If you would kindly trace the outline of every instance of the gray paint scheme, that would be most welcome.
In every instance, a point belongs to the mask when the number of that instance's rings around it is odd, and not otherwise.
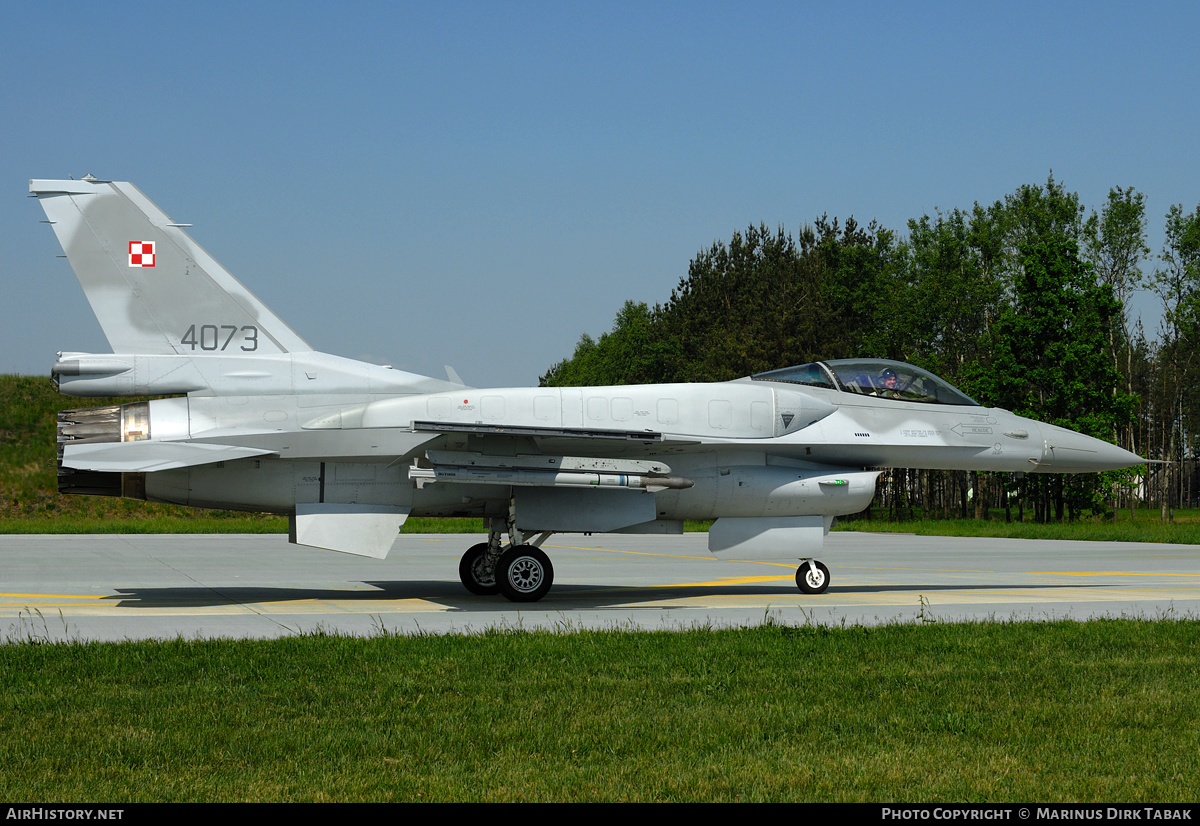
[[[476,388],[315,352],[130,183],[34,180],[29,189],[39,199],[114,351],[110,354],[60,353],[51,373],[62,393],[83,396],[187,394],[110,414],[103,425],[84,412],[66,412],[60,430],[61,490],[92,493],[103,491],[195,506],[288,513],[294,542],[375,557],[385,556],[407,515],[486,517],[517,546],[536,532],[675,532],[683,519],[717,519],[709,538],[710,551],[734,557],[812,559],[835,517],[864,509],[871,499],[880,467],[1081,473],[1128,466],[1143,460],[1115,446],[1004,411],[965,404],[930,404],[780,380],[578,388]]]

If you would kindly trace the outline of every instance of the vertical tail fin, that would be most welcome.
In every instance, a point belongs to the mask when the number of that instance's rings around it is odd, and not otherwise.
[[[30,180],[30,192],[38,197],[114,353],[205,355],[227,355],[308,352],[313,349],[192,239],[187,233],[130,183],[88,180]]]

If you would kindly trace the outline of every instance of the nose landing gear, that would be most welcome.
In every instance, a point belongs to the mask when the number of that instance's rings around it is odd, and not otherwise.
[[[821,594],[827,589],[830,578],[828,569],[822,562],[812,559],[802,561],[796,572],[796,582],[800,591],[806,594]]]

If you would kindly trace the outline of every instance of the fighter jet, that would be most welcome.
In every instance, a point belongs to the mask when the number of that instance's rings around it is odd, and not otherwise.
[[[484,517],[488,539],[466,550],[458,565],[462,584],[472,593],[531,603],[544,597],[553,583],[553,566],[541,547],[551,533],[682,533],[684,520],[712,520],[708,548],[721,558],[797,559],[796,585],[807,595],[826,591],[830,572],[816,557],[835,517],[862,511],[874,497],[878,473],[888,467],[1046,473],[1092,472],[1141,464],[1137,455],[1085,435],[980,405],[948,383],[914,365],[873,359],[836,360],[780,369],[724,383],[554,388],[475,388],[315,351],[167,216],[131,184],[88,179],[30,181],[114,352],[60,352],[51,374],[58,391],[73,396],[175,396],[117,406],[63,411],[58,422],[59,491],[288,515],[292,543],[383,559],[408,515]]]

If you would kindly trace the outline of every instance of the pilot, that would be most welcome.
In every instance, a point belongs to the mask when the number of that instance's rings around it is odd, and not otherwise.
[[[888,367],[881,372],[879,385],[882,389],[879,395],[888,398],[892,398],[896,399],[900,398],[900,382],[896,373],[892,368]]]

